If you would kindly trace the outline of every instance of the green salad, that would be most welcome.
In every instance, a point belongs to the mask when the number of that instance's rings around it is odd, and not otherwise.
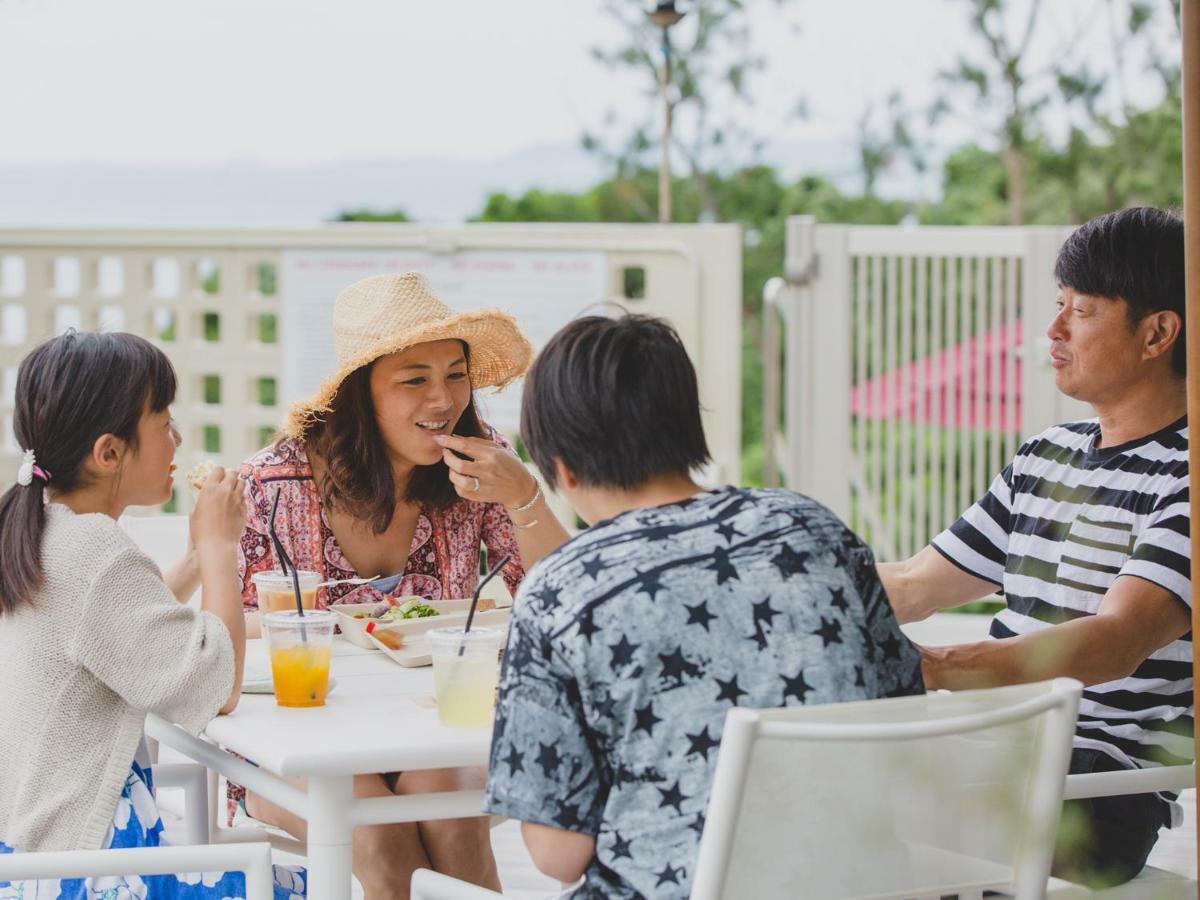
[[[422,597],[409,597],[391,608],[379,617],[380,620],[392,621],[414,619],[436,616],[440,613]]]

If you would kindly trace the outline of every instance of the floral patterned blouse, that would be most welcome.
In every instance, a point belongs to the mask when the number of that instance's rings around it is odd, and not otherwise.
[[[286,440],[262,450],[243,465],[238,473],[246,480],[246,522],[239,548],[239,568],[245,609],[258,609],[258,598],[251,576],[256,572],[280,568],[267,528],[276,492],[281,494],[275,525],[280,542],[298,569],[318,572],[323,580],[359,577],[339,547],[322,504],[302,440]],[[444,510],[421,506],[403,578],[394,595],[417,595],[434,600],[470,597],[479,581],[481,542],[492,560],[513,554],[501,574],[514,596],[524,574],[518,555],[515,527],[503,505],[459,499]],[[368,586],[339,585],[318,590],[318,607],[342,603],[364,603],[382,600],[382,595]],[[493,430],[491,437],[511,450],[506,440]]]

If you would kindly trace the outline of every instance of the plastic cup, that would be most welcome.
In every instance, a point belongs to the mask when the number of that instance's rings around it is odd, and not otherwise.
[[[276,702],[281,707],[311,707],[324,705],[327,694],[334,628],[336,615],[329,611],[315,610],[301,617],[296,610],[269,613],[263,616],[263,624],[269,646]]]
[[[439,718],[442,725],[451,727],[486,728],[492,726],[499,669],[499,655],[502,633],[496,629],[474,628],[467,633],[460,627],[444,627],[429,630],[427,634],[431,650]]]
[[[257,591],[260,612],[267,613],[286,610],[295,611],[295,596],[292,576],[277,570],[253,573],[252,579]],[[317,587],[322,579],[318,572],[300,570],[297,572],[303,609],[316,609],[316,599]]]

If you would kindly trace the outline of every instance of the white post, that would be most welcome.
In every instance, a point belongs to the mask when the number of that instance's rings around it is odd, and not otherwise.
[[[772,277],[764,286],[762,296],[762,335],[761,358],[763,370],[763,404],[764,484],[768,487],[776,487],[780,485],[778,448],[779,432],[779,405],[781,397],[781,378],[779,352],[781,310],[777,304],[787,287],[780,277]]]
[[[780,298],[780,308],[785,311],[785,351],[786,357],[785,382],[785,436],[787,451],[785,466],[786,486],[793,490],[810,491],[812,482],[810,472],[811,452],[807,442],[814,426],[811,399],[812,385],[809,352],[812,342],[811,307],[811,292],[808,286],[816,273],[815,236],[815,218],[811,216],[794,216],[787,219],[785,251],[785,276],[788,286]]]
[[[353,776],[313,776],[308,779],[307,825],[308,871],[308,897],[332,900],[349,900],[351,895],[352,831],[351,806],[353,802]]]
[[[850,452],[850,412],[851,348],[850,324],[851,300],[847,226],[823,225],[814,233],[818,275],[807,290],[812,335],[810,359],[808,367],[810,415],[803,438],[809,453],[807,472],[810,479],[804,491],[826,505],[844,521],[850,518],[850,494],[847,462]]]

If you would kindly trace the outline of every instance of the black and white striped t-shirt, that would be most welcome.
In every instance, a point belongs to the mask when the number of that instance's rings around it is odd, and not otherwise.
[[[1187,428],[1184,418],[1155,434],[1114,447],[1094,448],[1101,431],[1097,419],[1053,427],[1024,443],[1010,465],[992,483],[987,494],[932,543],[944,556],[964,570],[1001,586],[1008,607],[996,615],[991,627],[991,637],[1002,638],[1031,632],[1096,612],[1105,593],[1118,576],[1137,576],[1164,588],[1191,608]],[[1127,767],[1184,764],[1193,760],[1192,643],[1190,633],[1153,653],[1128,677],[1086,688],[1081,701],[1075,746],[1103,751]]]

